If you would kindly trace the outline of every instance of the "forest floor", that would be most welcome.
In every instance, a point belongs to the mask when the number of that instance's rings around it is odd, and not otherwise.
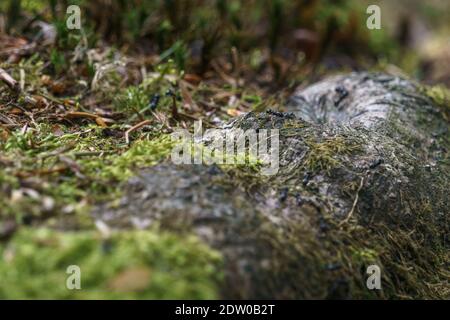
[[[192,129],[193,122],[200,119],[206,127],[218,127],[235,117],[250,111],[285,110],[286,101],[296,88],[306,86],[327,75],[357,70],[380,71],[412,79],[420,78],[436,99],[442,102],[448,101],[450,46],[446,28],[433,29],[421,43],[421,51],[407,46],[395,47],[395,58],[377,58],[376,49],[357,54],[329,49],[321,51],[325,41],[332,41],[301,30],[296,34],[306,54],[293,54],[297,48],[288,52],[263,44],[249,50],[227,45],[208,60],[206,68],[203,55],[186,57],[186,47],[179,41],[164,50],[145,50],[145,42],[123,43],[119,48],[106,39],[100,39],[93,44],[92,34],[84,30],[65,31],[46,19],[50,14],[47,9],[35,16],[35,9],[24,10],[25,23],[19,24],[13,32],[0,31],[0,254],[7,256],[13,252],[23,258],[14,260],[15,274],[7,262],[0,263],[0,277],[9,277],[7,284],[0,289],[0,297],[41,297],[43,291],[50,297],[74,297],[62,289],[52,289],[49,280],[64,278],[66,274],[53,271],[86,252],[90,253],[86,269],[90,281],[113,289],[108,297],[122,297],[121,290],[136,289],[131,297],[162,298],[216,298],[216,285],[221,275],[215,272],[221,262],[219,254],[193,238],[182,244],[176,235],[155,229],[147,234],[137,231],[113,236],[105,243],[103,226],[89,216],[92,208],[102,202],[118,199],[123,191],[122,185],[140,168],[156,165],[169,156],[172,146],[170,134],[176,128]],[[352,22],[348,23],[335,35],[338,49],[356,41],[351,35]],[[96,250],[98,242],[105,246],[117,244],[121,249],[106,260]],[[151,278],[152,286],[143,293],[138,290],[141,285],[136,279]],[[135,265],[151,265],[151,270],[146,267],[125,268],[127,259],[137,259]],[[33,279],[37,269],[48,273],[45,280]],[[376,48],[378,40],[370,38],[361,43]],[[102,293],[93,291],[79,297],[105,297]],[[57,250],[46,249],[36,250],[49,241]],[[178,280],[170,291],[165,290],[166,283],[173,283],[174,274]],[[64,236],[49,230],[78,231]],[[12,238],[14,250],[5,243]],[[98,278],[95,270],[104,269]],[[103,37],[97,30],[94,36]],[[146,248],[137,248],[139,242]]]

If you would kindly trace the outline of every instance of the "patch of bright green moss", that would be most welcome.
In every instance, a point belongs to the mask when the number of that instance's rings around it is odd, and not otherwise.
[[[446,120],[450,121],[450,90],[442,86],[436,85],[438,86],[426,86],[422,87],[422,91],[435,103],[440,107]]]
[[[126,151],[119,155],[109,155],[103,158],[91,159],[88,161],[84,161],[82,164],[88,174],[91,174],[99,178],[108,179],[112,178],[116,180],[122,181],[132,176],[133,174],[133,169],[141,167],[156,165],[160,160],[169,155],[173,147],[173,143],[170,136],[162,136],[151,140],[141,140],[137,141]]]
[[[218,286],[222,279],[220,254],[200,242],[196,237],[188,235],[180,236],[155,230],[149,231],[131,231],[114,233],[108,239],[104,239],[96,232],[64,233],[47,229],[23,229],[19,231],[9,243],[0,246],[0,299],[32,298],[53,299],[210,299],[218,298]],[[80,266],[81,276],[81,290],[68,290],[65,282],[71,274],[65,273],[70,265]]]
[[[20,222],[22,214],[41,216],[44,212],[40,203],[46,197],[50,197],[54,202],[53,210],[60,212],[64,207],[70,206],[79,208],[68,211],[87,211],[86,205],[112,197],[119,197],[119,183],[131,177],[134,171],[142,167],[154,165],[169,155],[172,149],[173,143],[168,135],[157,135],[150,138],[143,134],[129,147],[123,139],[118,139],[104,134],[103,129],[93,126],[84,126],[75,131],[63,126],[53,127],[49,125],[42,124],[24,133],[17,131],[10,133],[6,141],[0,144],[0,151],[4,160],[8,164],[0,174],[1,187],[0,191],[3,207],[2,216],[16,216]],[[29,180],[40,181],[33,187],[37,199],[32,199],[26,195],[18,199],[13,200],[12,190],[17,190],[24,179]]]

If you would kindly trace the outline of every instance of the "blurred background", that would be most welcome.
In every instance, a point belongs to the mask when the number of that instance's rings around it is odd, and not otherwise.
[[[405,73],[426,82],[450,84],[449,67],[450,44],[449,40],[450,2],[445,0],[360,1],[350,0],[186,0],[99,0],[95,1],[41,0],[3,0],[0,5],[1,56],[7,59],[10,49],[38,40],[56,38],[53,55],[57,61],[59,51],[76,48],[82,39],[87,46],[94,47],[107,44],[119,48],[125,52],[160,59],[172,58],[180,69],[203,76],[209,71],[223,68],[226,73],[232,70],[256,77],[259,84],[276,84],[284,86],[291,81],[299,81],[304,77],[311,77],[326,70],[347,69],[352,70],[397,67]],[[66,9],[71,3],[81,6],[83,30],[79,32],[70,31],[65,27]],[[382,30],[368,30],[366,26],[366,9],[371,3],[381,6]]]

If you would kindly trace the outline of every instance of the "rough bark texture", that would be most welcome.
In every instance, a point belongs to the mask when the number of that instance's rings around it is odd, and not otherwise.
[[[267,112],[247,114],[234,120],[225,127],[247,129],[276,128],[280,129],[280,169],[277,175],[265,178],[249,168],[163,164],[144,170],[126,185],[126,194],[118,203],[102,205],[92,214],[111,226],[120,228],[143,227],[157,223],[163,228],[195,233],[224,254],[226,279],[223,285],[223,298],[449,298],[448,215],[449,162],[448,157],[449,140],[448,123],[443,119],[440,108],[420,92],[420,87],[405,80],[385,75],[358,73],[330,78],[296,93],[288,106],[290,113]],[[382,275],[382,290],[368,290],[366,286],[366,267],[372,264],[380,265]]]

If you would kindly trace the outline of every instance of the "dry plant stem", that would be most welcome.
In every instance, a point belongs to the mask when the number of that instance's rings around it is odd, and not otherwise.
[[[8,74],[4,69],[0,68],[0,80],[6,84],[11,90],[17,93],[21,91],[20,90],[19,83]]]
[[[73,142],[72,142],[60,149],[40,156],[37,158],[44,159],[45,159],[60,155],[65,153],[70,150],[74,148],[76,144]]]
[[[129,144],[129,134],[134,131],[142,127],[151,123],[151,120],[145,120],[141,122],[132,127],[125,132],[125,139],[127,144]]]
[[[12,120],[5,115],[4,115],[0,113],[0,123],[8,125],[16,126],[17,124]]]
[[[178,111],[177,107],[176,98],[174,95],[172,98],[172,116],[174,119],[178,118]]]
[[[113,151],[97,151],[99,152],[93,151],[84,151],[80,152],[73,153],[73,155],[77,158],[93,156],[100,156],[112,154],[115,152]]]
[[[66,115],[67,118],[87,118],[96,119],[98,117],[97,115],[86,112],[68,112]]]
[[[351,209],[344,220],[339,223],[339,226],[341,226],[349,221],[349,220],[352,216],[356,207],[359,198],[359,194],[364,184],[364,177],[362,177],[360,181],[359,187],[358,187],[353,204]]]
[[[106,121],[110,120],[109,119],[103,118],[97,115],[91,113],[85,112],[69,112],[64,116],[69,119],[76,118],[85,118],[92,119],[101,127],[107,127]]]

